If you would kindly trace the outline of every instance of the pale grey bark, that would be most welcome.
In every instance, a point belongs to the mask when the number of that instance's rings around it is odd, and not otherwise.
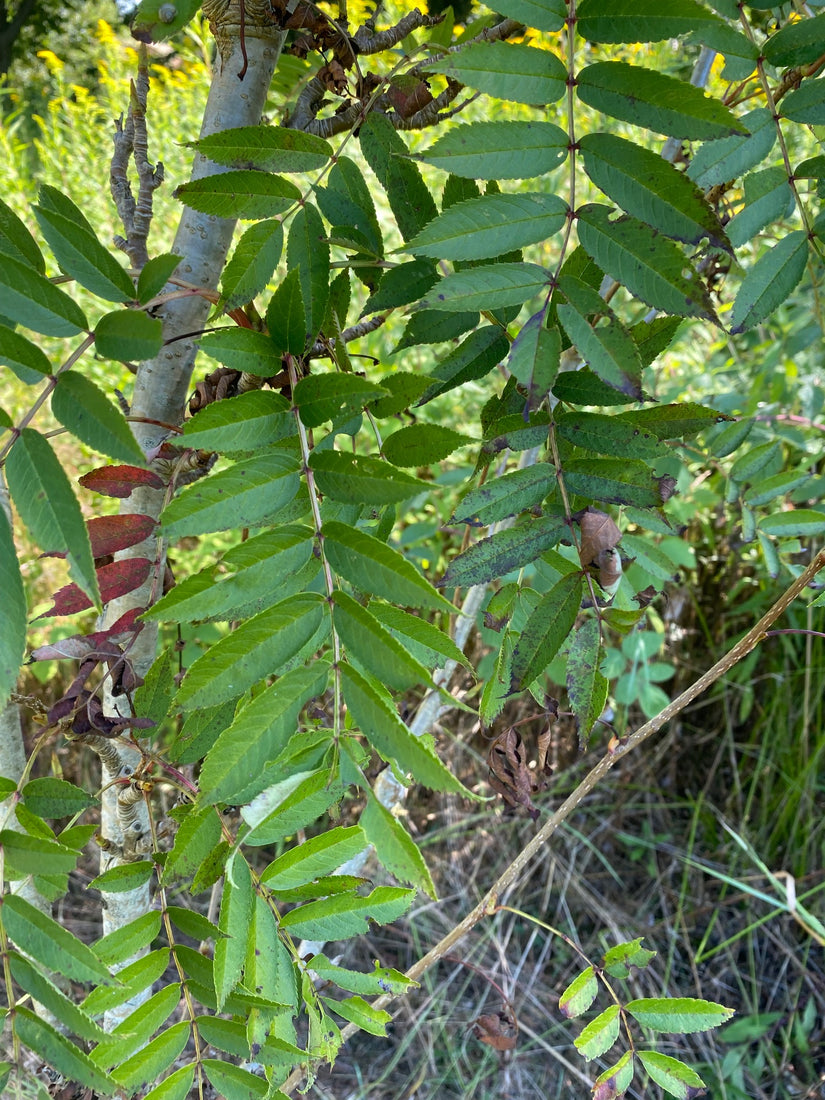
[[[283,34],[264,18],[268,7],[245,0],[244,59],[240,36],[241,14],[238,0],[204,3],[221,53],[216,65],[204,113],[201,136],[236,127],[257,125],[261,119],[268,89],[282,48]],[[163,322],[164,346],[155,358],[138,365],[131,407],[135,435],[146,453],[151,454],[170,433],[162,424],[179,424],[183,419],[198,342],[197,332],[204,327],[212,305],[205,297],[196,294],[171,300],[159,312]],[[194,287],[215,290],[230,247],[237,220],[204,215],[184,207],[172,251],[182,257],[176,275]],[[150,836],[148,815],[145,806],[132,807],[125,830],[124,788],[110,785],[114,777],[105,765],[100,830],[113,849],[102,854],[102,870],[126,859],[139,857]],[[110,625],[130,608],[147,606],[157,595],[158,578],[163,574],[165,549],[153,539],[127,550],[124,555],[156,559],[157,569],[143,587],[107,605],[104,621]],[[147,911],[151,904],[148,886],[131,892],[105,893],[103,900],[104,933],[123,926]],[[157,653],[157,627],[146,625],[128,655],[135,672],[144,677]],[[158,516],[164,503],[164,492],[144,488],[132,494],[121,511]],[[196,154],[191,175],[192,180],[227,170]],[[112,1029],[141,1002],[126,1003],[105,1018],[106,1029]],[[140,763],[140,753],[123,746],[120,750],[127,772]],[[128,714],[128,700],[108,697],[107,712]],[[238,77],[247,62],[243,81]],[[158,142],[163,134],[151,135]]]

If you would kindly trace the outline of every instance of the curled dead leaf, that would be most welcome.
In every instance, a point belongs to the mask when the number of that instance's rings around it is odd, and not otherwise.
[[[494,1014],[480,1015],[473,1025],[473,1035],[482,1042],[501,1052],[512,1050],[516,1047],[518,1032],[518,1022],[510,1005],[503,1005],[500,1011]]]
[[[588,508],[573,517],[579,524],[581,533],[580,552],[580,560],[585,569],[598,564],[600,553],[612,551],[621,540],[621,532],[609,515],[597,509]]]
[[[488,754],[488,764],[490,771],[489,781],[494,790],[502,796],[507,804],[513,808],[523,807],[534,821],[540,815],[532,800],[532,794],[535,790],[534,775],[528,766],[524,745],[521,737],[515,729],[509,728],[497,736],[491,745]]]

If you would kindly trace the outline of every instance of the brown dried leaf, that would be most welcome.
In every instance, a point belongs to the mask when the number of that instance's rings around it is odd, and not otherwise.
[[[580,559],[583,566],[587,568],[597,563],[600,552],[612,550],[621,541],[621,533],[612,518],[602,511],[592,508],[588,508],[573,518],[578,520],[581,532]]]
[[[622,564],[620,556],[616,549],[603,549],[596,555],[595,563],[598,571],[597,576],[598,582],[602,589],[610,593],[622,577]]]
[[[518,1029],[518,1023],[514,1013],[509,1005],[504,1005],[498,1013],[481,1015],[473,1025],[473,1035],[482,1042],[501,1052],[514,1049],[517,1043]]]
[[[649,585],[644,589],[634,595],[633,600],[637,602],[640,608],[645,608],[654,600],[659,593],[653,585]]]
[[[489,781],[494,790],[502,796],[507,804],[513,808],[524,807],[534,821],[540,812],[533,804],[532,794],[535,789],[533,775],[527,765],[523,742],[517,731],[511,728],[498,735],[492,743],[488,755],[488,764],[490,771]]]

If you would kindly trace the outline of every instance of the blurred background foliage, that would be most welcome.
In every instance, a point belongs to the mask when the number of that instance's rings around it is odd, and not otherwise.
[[[788,898],[765,878],[764,868],[792,875],[808,909],[825,916],[825,663],[821,636],[787,633],[768,640],[669,727],[643,759],[629,759],[591,796],[533,874],[507,900],[566,929],[591,954],[628,935],[643,935],[660,953],[662,988],[738,1005],[738,1019],[717,1034],[692,1036],[693,1056],[715,1099],[825,1097],[825,974],[821,950],[791,917]],[[727,424],[688,448],[671,509],[681,528],[662,534],[655,562],[641,563],[664,594],[652,604],[645,628],[616,639],[607,656],[614,727],[621,734],[658,710],[724,652],[761,614],[819,546],[785,543],[780,558],[772,544],[745,540],[736,461],[762,446],[777,472],[800,468],[809,478],[788,499],[821,498],[825,481],[825,371],[819,270],[764,324],[736,338],[702,323],[686,324],[646,387],[661,401],[702,400],[748,425],[745,446],[730,453]],[[476,931],[461,959],[448,959],[403,1006],[391,1043],[359,1035],[310,1096],[420,1098],[583,1095],[586,1084],[569,1051],[570,1033],[552,1009],[576,962],[539,930],[515,918]],[[84,210],[107,240],[119,229],[107,186],[112,120],[124,110],[136,64],[134,44],[110,0],[45,5],[16,40],[8,71],[0,77],[0,148],[5,198],[25,220],[40,183],[58,184]],[[532,826],[492,808],[461,819],[446,802],[423,792],[410,798],[408,823],[430,859],[444,902],[349,949],[351,963],[409,964],[461,914],[524,843]],[[194,20],[184,35],[152,56],[148,121],[151,156],[163,159],[168,185],[158,193],[151,245],[156,253],[168,250],[179,212],[171,191],[187,177],[190,152],[182,145],[198,133],[213,53],[204,21]],[[419,496],[401,523],[400,546],[432,573],[454,552],[463,530],[448,526],[451,507],[472,471],[472,455],[464,451],[466,465],[442,465],[427,472],[438,492]],[[473,1037],[469,1022],[500,1004],[502,990],[517,1009],[522,1035],[516,1056],[504,1060]],[[463,780],[477,787],[486,748],[483,732],[465,714],[439,733],[445,753]],[[383,369],[428,369],[443,347],[422,347],[392,357],[405,320],[398,316],[373,338],[370,348]],[[490,395],[484,381],[453,391],[429,406],[429,418],[460,428]],[[558,778],[545,798],[550,806],[573,789],[586,766],[562,728],[557,745]],[[60,563],[25,553],[31,607],[36,609],[59,584]],[[269,100],[274,123],[311,68],[291,57],[282,68]],[[209,562],[222,551],[221,536],[205,536],[184,549],[185,572]],[[824,629],[822,607],[793,604],[781,625],[807,631]],[[654,47],[657,67],[684,75],[694,56],[667,43]],[[793,161],[819,152],[817,137],[796,126]],[[25,406],[26,391],[5,375],[3,402],[10,411]],[[66,466],[83,472],[91,457],[58,440]],[[109,392],[129,381],[111,377],[112,363],[93,367]],[[66,673],[44,662],[33,668],[46,683]],[[528,730],[541,720],[524,711],[505,715]],[[484,630],[476,643],[491,659],[497,636]],[[220,628],[191,626],[186,646]],[[48,628],[52,638],[78,630],[75,622]],[[717,65],[711,77],[717,94],[726,86]],[[733,294],[739,273],[719,272]],[[371,6],[350,3],[352,23]]]

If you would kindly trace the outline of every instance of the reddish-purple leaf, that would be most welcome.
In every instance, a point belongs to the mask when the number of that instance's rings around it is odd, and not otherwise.
[[[38,661],[65,659],[69,658],[81,660],[93,653],[103,656],[117,656],[121,653],[116,643],[127,639],[130,634],[135,634],[141,629],[143,624],[136,623],[136,619],[142,612],[142,608],[133,608],[120,617],[109,629],[85,635],[77,635],[42,646],[33,651],[29,658],[29,664]]]
[[[141,542],[152,534],[157,524],[151,516],[134,513],[121,515],[103,516],[88,520],[87,524],[94,558],[99,558],[111,555]]]
[[[97,570],[102,601],[106,603],[131,591],[143,584],[153,566],[153,562],[145,558],[130,558],[114,562]],[[71,584],[61,589],[55,594],[52,608],[37,618],[74,614],[92,607],[91,602],[77,585]]]
[[[102,467],[91,471],[78,480],[86,488],[104,495],[123,498],[130,496],[134,489],[140,486],[146,486],[157,489],[164,489],[164,481],[152,471],[128,465]]]

